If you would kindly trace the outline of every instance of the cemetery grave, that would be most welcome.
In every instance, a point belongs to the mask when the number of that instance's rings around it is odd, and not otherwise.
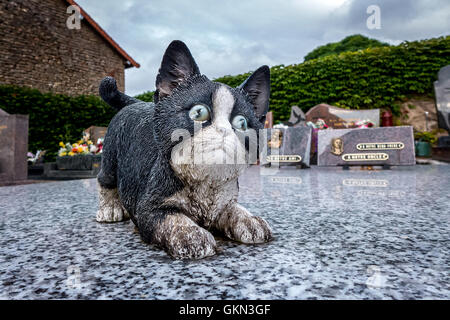
[[[318,132],[318,166],[380,165],[385,166],[415,165],[415,159],[414,140],[412,127],[408,126],[402,127],[387,127],[368,129],[346,129],[322,130]]]
[[[275,165],[280,166],[293,165],[299,167],[310,167],[310,158],[311,136],[312,128],[305,126],[301,126],[299,127],[279,128],[265,129],[262,134],[263,145],[261,146],[260,159],[260,165]]]
[[[0,109],[0,183],[13,183],[27,180],[27,164],[28,130],[28,116],[19,114],[11,115]]]
[[[60,180],[95,178],[101,169],[101,155],[96,148],[95,151],[96,153],[88,152],[91,145],[95,145],[93,141],[97,141],[101,142],[106,134],[107,128],[103,127],[92,126],[83,131],[83,145],[85,149],[84,153],[72,155],[68,152],[71,148],[70,142],[66,147],[63,142],[61,146],[65,151],[56,158],[56,162],[49,162],[44,164],[44,171],[42,176],[35,178],[39,179]]]

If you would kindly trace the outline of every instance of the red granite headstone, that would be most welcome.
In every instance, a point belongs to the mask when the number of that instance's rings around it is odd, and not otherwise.
[[[273,126],[273,113],[271,111],[266,114],[266,118],[264,126],[264,128],[272,128]]]
[[[106,134],[107,130],[107,127],[104,127],[92,126],[84,130],[84,132],[89,134],[90,140],[95,144],[96,144],[98,139],[100,138],[104,138]]]
[[[28,115],[11,115],[0,109],[0,181],[5,182],[23,180],[27,180],[27,170],[28,134]]]
[[[314,123],[320,118],[324,120],[328,127],[336,129],[355,128],[357,127],[357,122],[363,120],[368,120],[374,124],[374,127],[379,127],[380,121],[380,109],[358,110],[352,110],[344,109],[322,103],[311,108],[306,114],[306,121],[310,121]]]

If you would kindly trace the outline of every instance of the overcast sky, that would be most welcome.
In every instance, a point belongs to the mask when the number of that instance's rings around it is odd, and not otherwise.
[[[319,45],[337,41],[349,35],[358,33],[390,43],[397,44],[405,40],[415,40],[436,37],[450,34],[450,0],[291,0],[284,1],[264,0],[154,0],[150,1],[138,0],[77,0],[78,4],[86,10],[115,41],[142,66],[138,69],[134,68],[126,70],[126,91],[130,96],[154,89],[156,75],[165,49],[172,40],[178,39],[184,41],[190,49],[202,73],[212,79],[225,75],[245,73],[265,64],[272,66],[281,64],[285,65],[302,62],[305,55]],[[381,29],[368,29],[366,22],[370,15],[366,12],[369,5],[377,5],[380,9]]]

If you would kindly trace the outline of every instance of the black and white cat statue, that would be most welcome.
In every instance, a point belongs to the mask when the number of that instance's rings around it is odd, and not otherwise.
[[[102,98],[118,111],[110,123],[104,140],[101,171],[98,176],[99,190],[99,207],[96,218],[97,222],[116,222],[131,218],[145,242],[156,244],[176,259],[199,259],[214,255],[217,250],[217,244],[211,232],[220,234],[239,242],[250,244],[267,242],[272,239],[272,232],[267,222],[260,217],[254,216],[238,203],[238,177],[248,165],[240,163],[208,163],[208,159],[227,156],[237,151],[248,153],[248,148],[238,135],[249,131],[262,129],[268,108],[270,88],[270,69],[266,66],[262,66],[237,88],[211,81],[202,75],[187,46],[182,41],[173,41],[166,50],[157,76],[154,103],[143,102],[119,92],[115,80],[109,76],[101,81],[99,92]],[[174,139],[177,131],[189,133],[187,137]],[[202,161],[194,161],[199,149]]]

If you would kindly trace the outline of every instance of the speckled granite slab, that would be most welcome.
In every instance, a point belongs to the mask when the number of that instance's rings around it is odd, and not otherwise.
[[[312,130],[311,127],[305,126],[301,126],[297,127],[290,127],[286,129],[265,129],[261,135],[261,140],[266,142],[261,144],[260,162],[263,166],[269,164],[279,166],[297,166],[310,167],[310,154]]]
[[[165,253],[141,241],[131,222],[101,224],[94,222],[97,205],[96,183],[94,179],[39,184],[0,188],[0,299],[275,299],[450,299],[450,208],[450,166],[413,166],[381,171],[342,170],[334,167],[299,170],[290,167],[282,169],[251,167],[240,181],[240,202],[253,213],[266,218],[274,229],[275,241],[261,245],[246,245],[220,240],[221,254],[201,261],[177,261],[167,257]]]
[[[318,133],[318,166],[385,165],[395,166],[402,165],[415,165],[415,154],[413,130],[412,126],[402,126],[400,127],[388,127],[364,129],[342,129],[320,130]]]

